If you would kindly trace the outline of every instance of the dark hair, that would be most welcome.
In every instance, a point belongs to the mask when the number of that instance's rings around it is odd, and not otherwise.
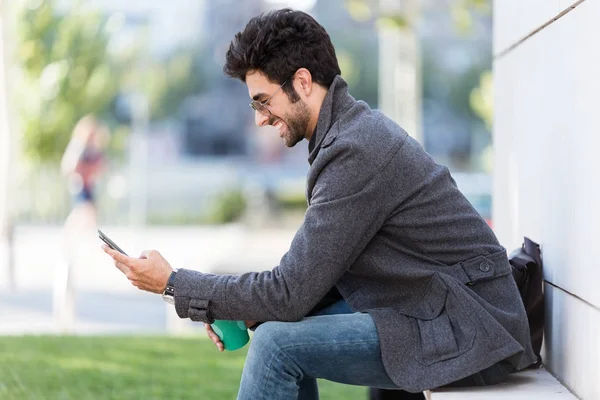
[[[311,73],[313,81],[327,88],[330,86],[335,76],[341,73],[336,56],[334,47],[327,32],[316,20],[306,13],[287,8],[269,12],[253,18],[249,21],[244,30],[236,34],[226,54],[226,60],[223,70],[225,75],[245,81],[248,72],[257,70],[265,74],[270,81],[281,84],[292,77],[297,70],[304,67]],[[298,96],[292,85],[284,85],[283,89],[293,101]]]

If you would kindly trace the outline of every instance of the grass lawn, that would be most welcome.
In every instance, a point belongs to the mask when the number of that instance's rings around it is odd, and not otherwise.
[[[24,336],[20,337],[0,336],[0,400],[69,399],[83,400],[88,399],[208,399],[212,400],[235,399],[247,348],[233,352],[219,353],[211,342],[205,337],[177,338],[162,336]],[[367,399],[367,389],[321,381],[319,385],[322,399]]]

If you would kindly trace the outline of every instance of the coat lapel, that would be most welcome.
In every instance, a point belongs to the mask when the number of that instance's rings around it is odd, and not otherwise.
[[[341,76],[337,75],[330,86],[327,93],[320,110],[317,125],[314,132],[315,146],[309,154],[308,161],[311,167],[308,173],[306,192],[307,203],[310,205],[312,194],[312,190],[315,183],[314,177],[318,176],[319,171],[316,171],[313,164],[318,155],[319,151],[333,140],[335,129],[332,129],[335,123],[356,101],[348,92],[348,86]]]
[[[309,155],[308,161],[311,165],[317,156],[325,138],[329,132],[332,126],[346,110],[357,101],[348,93],[348,86],[341,76],[337,75],[330,86],[327,94],[320,109],[318,121],[313,135],[315,135],[315,147]]]

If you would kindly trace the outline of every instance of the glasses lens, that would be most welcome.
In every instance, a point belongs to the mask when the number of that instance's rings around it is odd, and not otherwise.
[[[250,102],[250,107],[254,110],[266,116],[270,116],[270,112],[267,107],[266,107],[262,104],[260,102],[254,101],[251,104]]]

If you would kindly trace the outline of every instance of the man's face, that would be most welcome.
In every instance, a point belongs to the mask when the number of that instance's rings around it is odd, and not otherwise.
[[[250,97],[254,100],[260,102],[268,101],[265,105],[269,112],[263,113],[255,110],[255,121],[258,126],[270,125],[275,127],[280,137],[283,139],[286,146],[292,147],[306,137],[311,114],[308,105],[300,98],[295,102],[291,102],[287,94],[281,89],[279,84],[270,82],[265,75],[258,71],[246,74],[246,83],[248,87]],[[288,81],[285,86],[292,85],[293,81]]]

